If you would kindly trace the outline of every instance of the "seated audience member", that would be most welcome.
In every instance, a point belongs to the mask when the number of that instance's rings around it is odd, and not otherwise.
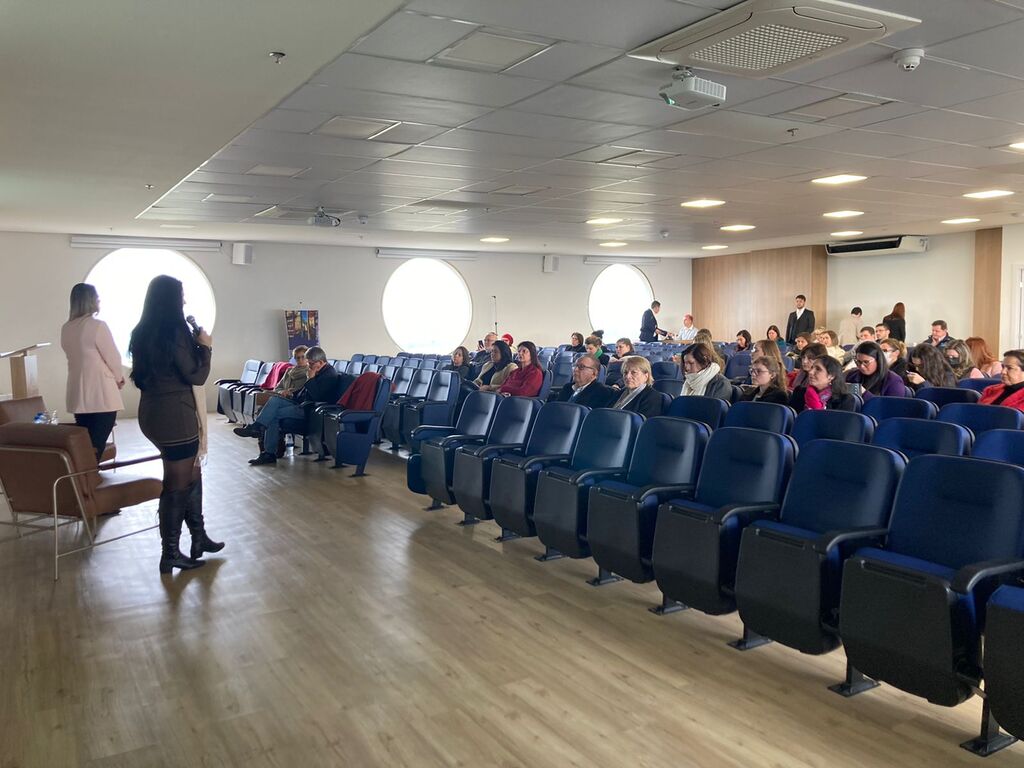
[[[537,397],[543,383],[544,372],[538,360],[536,347],[530,340],[519,343],[518,350],[518,367],[510,373],[498,390],[502,396],[512,396]]]
[[[840,346],[855,343],[858,335],[858,330],[861,326],[862,310],[860,306],[856,306],[851,309],[850,314],[840,322],[838,333],[839,343]]]
[[[1024,411],[1024,350],[1008,350],[1003,356],[1001,377],[1001,383],[986,388],[982,393],[980,403],[987,404],[1001,405]]]
[[[578,403],[591,408],[606,407],[617,398],[618,394],[615,390],[597,381],[600,365],[591,355],[584,355],[576,360],[573,370],[572,380],[551,395],[549,400],[554,401]]]
[[[828,354],[833,357],[842,364],[845,359],[845,352],[839,344],[838,339],[838,335],[833,331],[826,329],[820,329],[817,333],[818,342],[825,346]]]
[[[717,346],[714,342],[710,330],[706,329],[699,329],[694,341],[694,343],[701,343],[707,345],[711,351],[714,361],[719,365],[720,369],[724,371],[725,366],[725,362],[718,350]],[[681,353],[678,357],[679,364],[682,368],[682,356]],[[674,361],[677,356],[673,356]]]
[[[858,338],[859,342],[870,341],[876,341],[876,336],[874,327],[870,326],[865,326],[859,329]]]
[[[985,377],[990,378],[996,378],[1000,376],[1002,371],[1002,364],[992,353],[989,349],[985,340],[980,337],[969,337],[964,341],[970,350],[974,363]]]
[[[781,350],[777,344],[771,339],[762,339],[755,342],[751,350],[752,360],[762,356],[769,357],[776,360],[785,372]]]
[[[485,391],[497,392],[506,379],[517,367],[513,361],[511,349],[507,343],[499,339],[493,343],[489,361],[483,367],[478,377],[474,382],[480,390]]]
[[[847,385],[843,377],[840,363],[828,354],[814,360],[808,373],[806,386],[794,389],[789,404],[798,412],[805,410],[834,410],[855,411],[857,406],[857,400],[847,391]]]
[[[803,350],[810,344],[817,343],[815,335],[812,333],[802,333],[796,337],[793,348],[789,350],[786,354],[795,360],[801,356]]]
[[[785,370],[777,358],[765,356],[755,358],[750,368],[750,376],[753,387],[742,394],[741,401],[769,402],[788,405],[789,397],[784,376]]]
[[[875,324],[875,340],[880,343],[891,337],[891,331],[889,326],[885,321]]]
[[[889,370],[887,358],[881,347],[875,341],[863,341],[855,348],[853,362],[856,368],[845,375],[847,383],[861,385],[861,396],[866,400],[874,396],[890,396],[901,397],[906,394],[903,380],[895,373]]]
[[[684,382],[681,393],[684,396],[706,396],[731,401],[733,393],[732,384],[723,374],[712,348],[703,343],[695,343],[683,351],[682,366],[684,374]]]
[[[458,373],[460,380],[465,380],[470,370],[469,358],[470,358],[468,350],[463,346],[458,346],[452,353],[452,362],[444,367],[443,370],[452,370]]]
[[[935,320],[932,324],[931,334],[921,343],[927,343],[939,349],[943,349],[951,343],[952,339],[949,335],[947,323],[943,320]]]
[[[780,351],[786,349],[786,344],[782,336],[780,329],[775,325],[770,325],[766,332],[766,338],[774,343],[779,347]]]
[[[515,346],[513,338],[511,334],[505,333],[499,338],[503,341],[509,346],[510,350]]]
[[[309,377],[309,370],[306,358],[308,347],[304,345],[299,345],[292,352],[292,356],[295,361],[295,365],[286,371],[272,392],[260,391],[255,393],[255,402],[257,410],[263,407],[270,398],[276,396],[287,398],[303,387]]]
[[[897,339],[891,337],[879,343],[879,345],[885,355],[889,370],[899,376],[905,385],[909,386],[909,382],[907,378],[907,369],[906,348],[905,344]]]
[[[584,343],[584,337],[582,333],[578,332],[573,332],[570,337],[570,343],[564,351],[574,353],[584,353],[586,350]]]
[[[752,337],[748,330],[744,329],[737,333],[736,338],[736,352],[745,351],[749,352],[752,342]]]
[[[586,338],[585,343],[586,353],[593,356],[601,365],[606,366],[611,362],[609,355],[604,351],[602,339],[593,335]]]
[[[676,337],[681,341],[691,341],[695,339],[698,330],[695,326],[692,314],[685,314],[683,320],[683,324]]]
[[[497,334],[493,332],[489,332],[485,336],[480,344],[472,362],[475,363],[485,363],[491,359],[491,352],[494,343],[497,339]]]
[[[621,363],[625,358],[636,354],[633,344],[629,338],[624,337],[617,340],[616,345],[616,354],[609,359],[609,364]]]
[[[796,365],[793,372],[788,375],[788,387],[792,391],[799,387],[806,387],[806,379],[814,360],[822,356],[827,355],[827,351],[824,345],[816,343],[810,343],[804,347],[796,361]]]
[[[937,347],[928,342],[923,342],[915,347],[910,353],[910,363],[908,367],[907,380],[910,386],[916,390],[926,387],[956,387],[956,379],[942,351]]]
[[[623,387],[618,397],[610,407],[617,409],[632,411],[646,417],[661,416],[664,400],[659,392],[653,389],[653,377],[650,363],[646,358],[638,356],[630,356],[625,359],[622,364]]]
[[[591,331],[590,336],[596,336],[600,340],[603,345],[604,330],[600,329],[596,329]]]
[[[971,352],[965,342],[961,340],[953,340],[944,348],[944,353],[957,381],[972,378],[985,378],[984,374],[975,366]]]
[[[247,437],[263,437],[265,450],[249,463],[255,466],[276,463],[277,458],[276,451],[280,436],[280,422],[286,419],[304,419],[307,415],[301,404],[308,402],[332,402],[336,401],[339,374],[327,361],[326,354],[321,347],[314,346],[309,348],[306,353],[309,377],[304,386],[289,397],[273,397],[266,404],[253,424],[233,430],[236,435]]]

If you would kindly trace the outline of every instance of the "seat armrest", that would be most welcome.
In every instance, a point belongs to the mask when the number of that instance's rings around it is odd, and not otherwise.
[[[742,504],[724,506],[716,511],[711,518],[714,523],[721,525],[735,517],[741,517],[748,523],[763,519],[777,519],[780,505],[776,503]]]
[[[609,479],[617,477],[624,478],[628,469],[619,467],[621,468],[612,468],[584,470],[576,473],[569,478],[571,483],[578,484],[598,478]]]
[[[538,465],[544,466],[551,465],[566,464],[572,457],[568,454],[553,454],[549,455],[539,455],[530,457],[519,463],[519,469],[526,469]]]
[[[455,428],[437,425],[423,425],[414,429],[410,436],[412,440],[423,442],[437,438],[445,438],[451,436]]]
[[[343,407],[338,405],[321,404],[315,408],[315,413],[325,416],[336,416],[344,411]]]
[[[812,547],[815,552],[822,555],[827,555],[830,550],[837,546],[854,543],[860,546],[875,544],[880,544],[889,532],[887,528],[864,527],[843,530],[829,531],[823,534],[814,541]]]
[[[339,423],[359,423],[369,421],[376,415],[374,411],[370,410],[342,410],[337,415]]]
[[[671,498],[680,496],[688,493],[692,494],[696,484],[688,484],[667,485],[659,486],[645,486],[638,489],[631,495],[632,501],[641,502],[652,496],[656,496],[659,502],[667,501]]]
[[[240,383],[241,380],[236,378],[222,378],[224,379],[219,379],[214,382],[215,386],[220,386],[220,385],[236,383]]]
[[[968,594],[983,585],[992,591],[998,586],[1011,581],[1024,574],[1024,561],[1019,560],[1004,559],[985,561],[968,565],[958,570],[951,582],[951,587],[956,591],[962,594]]]
[[[444,438],[441,444],[445,447],[449,447],[457,444],[461,445],[475,443],[481,443],[486,439],[485,435],[454,434]]]
[[[487,458],[502,452],[521,451],[525,444],[523,443],[515,444],[496,444],[484,445],[475,455],[481,458]]]

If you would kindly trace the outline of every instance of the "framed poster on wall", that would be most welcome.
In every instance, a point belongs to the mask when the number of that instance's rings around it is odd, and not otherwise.
[[[300,345],[319,346],[319,325],[318,310],[300,310],[284,310],[286,331],[288,342],[288,349],[291,350]]]

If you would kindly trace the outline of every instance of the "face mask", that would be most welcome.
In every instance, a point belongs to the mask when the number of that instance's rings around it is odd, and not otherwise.
[[[958,357],[948,357],[947,359],[949,364],[954,367],[960,364],[960,358]]]

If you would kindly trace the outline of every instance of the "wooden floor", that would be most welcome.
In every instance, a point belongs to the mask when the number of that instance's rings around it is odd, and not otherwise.
[[[495,543],[493,522],[461,529],[457,509],[424,512],[425,500],[405,490],[403,461],[375,452],[366,479],[297,457],[263,469],[246,466],[256,442],[234,437],[219,416],[211,421],[211,451],[206,477],[208,530],[228,546],[203,569],[169,578],[157,574],[158,540],[155,530],[62,561],[61,581],[51,581],[51,541],[46,533],[0,546],[0,768],[202,766],[323,766],[736,767],[782,766],[786,768],[1024,766],[1024,744],[982,761],[956,746],[977,731],[980,707],[976,699],[953,710],[937,707],[885,687],[846,701],[825,689],[844,673],[842,652],[815,659],[775,645],[741,654],[724,645],[740,631],[736,616],[714,618],[692,611],[659,618],[644,610],[660,598],[654,585],[587,586],[593,561],[535,562],[538,541]],[[153,519],[150,504],[104,522],[107,535]],[[146,450],[133,421],[119,426],[121,456]]]

